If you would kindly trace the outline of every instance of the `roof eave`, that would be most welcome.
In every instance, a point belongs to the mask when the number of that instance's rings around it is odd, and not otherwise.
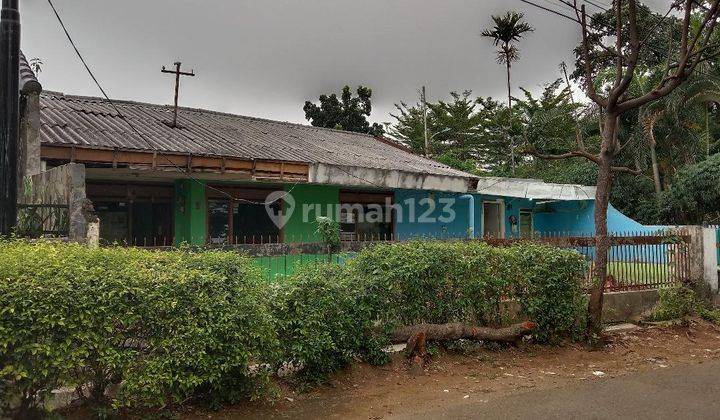
[[[473,187],[475,179],[471,177],[432,174],[352,166],[344,166],[319,163],[310,164],[309,179],[310,183],[350,186],[358,186],[385,189],[406,189],[466,193]]]

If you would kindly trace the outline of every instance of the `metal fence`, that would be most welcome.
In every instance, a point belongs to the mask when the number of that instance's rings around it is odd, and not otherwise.
[[[689,235],[658,232],[625,232],[613,234],[610,238],[607,290],[614,291],[651,289],[688,282],[690,276],[690,239]],[[335,263],[342,264],[364,248],[382,242],[398,243],[402,241],[377,237],[365,240],[343,241],[339,250],[333,253],[328,253],[325,247],[318,243],[274,243],[227,245],[221,248],[245,253],[253,257],[264,270],[268,279],[290,275],[300,266],[313,263],[330,261]],[[493,246],[509,246],[522,242],[542,243],[562,248],[573,249],[583,255],[586,261],[587,272],[585,278],[585,284],[588,288],[593,282],[595,250],[595,237],[590,235],[570,234],[563,232],[552,232],[530,238],[512,239],[484,238],[472,239],[485,242]],[[449,241],[472,240],[467,238],[424,238]]]
[[[18,204],[17,207],[18,212],[16,234],[21,237],[33,238],[50,237],[67,237],[69,233],[69,206],[57,204]]]
[[[690,235],[667,232],[615,232],[609,237],[610,247],[608,254],[608,279],[606,289],[613,291],[652,289],[689,282],[690,277]],[[557,233],[533,237],[532,241],[564,248],[574,249],[584,256],[587,263],[586,284],[588,288],[592,283],[594,276],[596,248],[596,237],[588,235],[563,236]],[[492,245],[505,246],[523,240],[511,239],[484,239]]]

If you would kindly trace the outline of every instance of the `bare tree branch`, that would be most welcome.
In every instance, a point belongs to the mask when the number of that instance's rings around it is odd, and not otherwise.
[[[576,157],[581,157],[586,159],[597,164],[599,161],[599,157],[588,152],[579,150],[569,152],[561,154],[547,154],[541,153],[535,150],[531,150],[526,152],[526,153],[538,158],[548,160],[558,160]]]
[[[720,2],[715,0],[705,15],[697,33],[690,42],[690,22],[693,0],[686,0],[685,7],[685,14],[683,19],[680,52],[678,64],[672,74],[667,76],[651,91],[644,95],[626,100],[617,106],[617,112],[622,113],[639,107],[668,95],[693,73],[698,64],[707,59],[701,52],[712,46],[708,44],[716,27],[719,13]],[[696,51],[697,42],[702,38],[702,46]]]
[[[618,79],[608,98],[608,111],[612,112],[621,97],[628,89],[633,79],[641,47],[638,37],[638,33],[636,9],[637,9],[636,0],[629,0],[628,17],[630,52],[627,61],[627,68],[623,71],[622,64],[618,64]],[[617,0],[618,8],[617,16],[619,21],[617,30],[618,42],[618,50],[621,51],[621,41],[620,36],[622,28],[622,24],[619,20],[623,17],[621,12],[622,0]]]
[[[588,97],[601,107],[606,107],[606,99],[597,94],[594,84],[594,79],[592,69],[592,64],[590,56],[590,50],[589,43],[587,17],[585,6],[584,3],[581,7],[581,21],[582,43],[582,57],[585,73],[586,90]]]
[[[628,167],[620,166],[621,167],[615,166],[614,166],[610,169],[614,172],[631,174],[636,176],[643,175],[643,171],[634,169]]]

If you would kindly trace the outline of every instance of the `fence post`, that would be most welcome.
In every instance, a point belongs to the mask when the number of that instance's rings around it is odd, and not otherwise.
[[[87,232],[86,243],[89,247],[94,248],[99,248],[100,230],[100,220],[96,220],[88,223],[87,228]]]
[[[698,283],[697,285],[710,292],[714,295],[718,295],[718,261],[715,229],[709,228],[704,228],[701,226],[689,226],[681,229],[687,232],[690,236],[690,247],[689,251],[690,265],[690,278]]]
[[[718,294],[719,289],[718,278],[718,260],[716,238],[716,232],[714,228],[702,228],[703,244],[703,252],[704,278],[710,289],[713,294]]]

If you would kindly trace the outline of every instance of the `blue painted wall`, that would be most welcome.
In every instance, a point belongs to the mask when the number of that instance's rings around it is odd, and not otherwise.
[[[460,198],[463,194],[444,193],[413,190],[396,190],[395,194],[396,216],[396,235],[400,240],[417,237],[464,237],[468,236],[469,218],[469,200]],[[477,232],[479,232],[482,212],[482,207],[476,199],[474,218]],[[424,221],[423,216],[429,220]],[[451,203],[445,203],[448,199]]]
[[[396,225],[396,233],[400,239],[415,237],[466,237],[469,225],[469,202],[460,198],[461,194],[442,193],[412,190],[398,190],[395,194],[395,203],[401,210]],[[593,235],[595,230],[594,215],[594,202],[590,200],[574,201],[562,201],[546,203],[525,199],[482,195],[475,195],[475,222],[476,236],[482,236],[483,202],[503,200],[505,209],[505,238],[519,237],[519,225],[511,224],[511,215],[519,222],[520,210],[533,210],[533,230],[542,234],[583,235]],[[608,228],[611,233],[635,232],[640,233],[651,233],[663,229],[659,226],[645,226],[626,216],[610,205],[608,212]],[[449,208],[456,214],[452,221],[443,221],[439,220],[444,213],[443,199],[455,199]],[[436,222],[432,223],[423,223],[420,218],[423,214]],[[434,211],[424,214],[430,208],[427,199],[433,200],[435,204]]]
[[[572,235],[584,235],[594,233],[594,205],[593,201],[565,201],[544,204],[536,206],[534,215],[535,227],[535,231],[544,234],[559,232]]]
[[[535,231],[543,233],[554,232],[562,232],[574,235],[590,235],[595,233],[594,210],[594,201],[569,201],[551,203],[537,207],[535,215]],[[622,233],[627,232],[650,233],[663,229],[661,226],[646,226],[628,217],[610,205],[607,213],[608,232],[613,233]]]
[[[438,237],[462,238],[468,236],[469,220],[469,199],[459,199],[463,194],[442,193],[412,190],[397,190],[395,194],[396,214],[396,234],[399,239],[418,237]],[[535,205],[531,200],[503,197],[479,195],[475,194],[475,217],[475,236],[482,236],[483,202],[503,200],[505,208],[505,233],[507,238],[519,236],[519,225],[511,223],[511,216],[515,216],[515,222],[519,221],[520,210],[532,210]],[[450,216],[449,210],[455,214],[453,220],[441,220],[441,216]],[[421,219],[422,215],[436,222],[425,223]],[[435,203],[433,210],[429,203],[428,199]],[[451,203],[447,204],[442,201],[450,199]]]

